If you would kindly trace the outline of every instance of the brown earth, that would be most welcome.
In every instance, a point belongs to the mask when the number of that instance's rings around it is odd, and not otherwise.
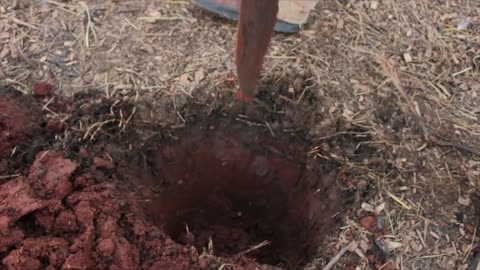
[[[44,118],[38,102],[10,89],[1,89],[2,108],[22,121],[4,121],[2,134],[20,134],[2,142],[1,147],[11,152],[14,145],[27,145],[39,136],[47,144],[40,149],[26,149],[34,152],[35,160],[17,159],[17,163],[10,165],[18,172],[0,186],[0,255],[5,269],[174,269],[212,269],[224,265],[223,269],[267,269],[273,266],[296,269],[318,255],[320,243],[339,226],[339,212],[349,200],[347,194],[337,187],[338,164],[329,162],[316,165],[306,159],[307,144],[297,137],[281,133],[275,136],[266,131],[220,115],[212,116],[186,128],[172,131],[171,139],[159,137],[141,141],[135,129],[127,130],[125,134],[116,138],[100,136],[92,142],[81,145],[71,143],[69,147],[57,146],[53,143],[62,132],[74,132],[68,128],[52,132],[45,132],[50,123],[41,126],[38,122]],[[96,96],[87,94],[77,96],[77,101],[70,113],[82,118],[81,110]],[[93,117],[101,118],[103,104],[97,103],[94,110]],[[156,129],[144,127],[142,132]],[[128,103],[120,107],[128,110]],[[264,263],[272,266],[260,266]]]

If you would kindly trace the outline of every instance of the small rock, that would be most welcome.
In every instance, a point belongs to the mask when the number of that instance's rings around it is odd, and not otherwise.
[[[180,84],[186,86],[184,85],[189,85],[191,81],[190,77],[188,73],[184,73],[186,74],[182,74],[179,78],[179,82]]]
[[[372,216],[366,216],[360,220],[360,225],[367,230],[371,232],[373,232],[375,231],[377,226],[377,222],[376,217]]]
[[[53,86],[50,84],[46,82],[40,82],[36,84],[35,85],[33,91],[34,96],[42,97],[49,96],[53,91]]]
[[[377,224],[376,229],[380,231],[382,231],[385,227],[385,223],[383,219],[384,218],[379,217],[378,219],[377,217]]]
[[[375,0],[374,0],[370,2],[370,9],[375,10],[377,10],[379,5],[379,2]]]
[[[101,168],[112,169],[114,168],[114,164],[110,161],[97,157],[94,157],[93,160],[93,165],[97,168]]]
[[[91,265],[91,261],[88,255],[81,251],[74,254],[71,254],[65,261],[61,269],[70,270],[85,269],[89,269]]]
[[[85,158],[89,157],[90,153],[89,152],[86,148],[82,147],[81,146],[78,153],[81,158]]]

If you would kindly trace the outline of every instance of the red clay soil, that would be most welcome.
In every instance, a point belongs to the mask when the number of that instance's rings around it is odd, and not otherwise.
[[[169,239],[156,227],[135,216],[136,199],[116,189],[110,180],[96,185],[88,173],[74,177],[72,173],[79,166],[76,162],[63,158],[61,153],[51,152],[39,152],[27,178],[17,177],[0,186],[0,249],[3,265],[8,269],[140,269],[194,269],[198,261],[198,254],[175,243]]]
[[[320,233],[333,224],[330,218],[337,196],[322,181],[333,181],[330,176],[322,180],[306,172],[303,167],[278,154],[275,144],[265,150],[266,141],[258,140],[248,134],[243,138],[224,133],[211,134],[212,130],[192,134],[191,140],[155,151],[147,157],[150,167],[143,167],[132,181],[119,179],[132,164],[126,160],[113,160],[104,152],[95,151],[93,146],[76,142],[78,147],[68,146],[68,151],[55,141],[54,133],[45,131],[52,123],[43,124],[41,108],[34,99],[0,88],[0,164],[4,164],[0,180],[0,269],[220,269],[274,269],[256,262],[279,263],[281,255],[290,263],[304,262],[314,253]],[[41,136],[49,143],[34,154],[32,162],[25,158],[17,159],[14,167],[10,161],[20,153],[12,154],[13,148],[26,147]],[[151,194],[140,192],[137,186],[145,172],[150,173],[148,185]],[[208,245],[211,238],[213,242],[213,254],[227,257],[221,258],[202,253],[202,248]],[[270,241],[269,245],[245,253],[251,246],[265,240]],[[156,190],[154,203],[144,205],[152,195]],[[186,213],[191,208],[196,208],[204,213]],[[191,227],[191,233],[185,234],[185,223]],[[318,198],[331,198],[324,203]]]

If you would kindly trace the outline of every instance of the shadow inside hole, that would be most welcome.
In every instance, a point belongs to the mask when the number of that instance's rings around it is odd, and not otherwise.
[[[206,125],[202,127],[190,128],[178,136],[178,141],[155,151],[148,158],[154,177],[152,184],[159,186],[160,194],[148,206],[149,211],[157,224],[163,227],[166,233],[176,241],[183,244],[194,245],[200,252],[204,249],[213,248],[214,255],[226,257],[243,253],[247,256],[254,257],[260,262],[290,268],[306,263],[315,254],[322,238],[334,228],[335,220],[331,218],[338,211],[341,200],[335,185],[336,170],[331,166],[320,176],[307,169],[304,158],[306,154],[305,147],[292,142],[271,138],[253,128],[225,125],[221,123],[214,125]]]

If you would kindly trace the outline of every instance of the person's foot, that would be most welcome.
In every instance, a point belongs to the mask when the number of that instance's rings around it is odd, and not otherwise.
[[[225,17],[233,20],[237,21],[239,17],[240,1],[242,0],[192,0],[190,1],[198,6]],[[294,23],[290,23],[284,20],[277,18],[274,28],[274,31],[278,32],[289,33],[293,33],[300,32],[301,28],[300,24]]]

